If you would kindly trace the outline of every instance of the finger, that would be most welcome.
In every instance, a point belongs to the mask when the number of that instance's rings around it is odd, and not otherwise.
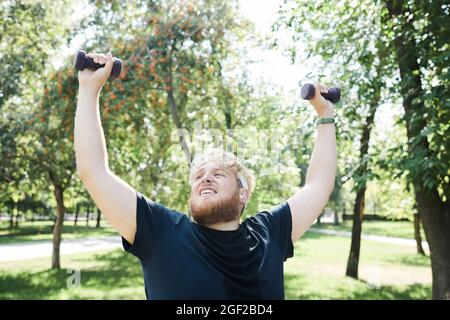
[[[328,91],[329,90],[327,86],[320,84],[320,82],[316,81],[315,83],[314,81],[314,85],[317,93],[327,93]]]
[[[322,105],[323,105],[325,98],[321,95],[323,87],[318,81],[315,81],[314,84],[315,89],[315,93],[313,97],[310,99],[310,103],[315,106]]]
[[[106,55],[102,54],[100,54],[98,55],[99,59],[99,63],[101,64],[105,64],[107,60],[106,57]]]
[[[323,87],[320,83],[319,81],[315,81],[314,83],[315,89],[315,94],[314,98],[319,99],[320,99],[321,95],[320,93],[323,93]]]
[[[108,53],[105,57],[106,60],[104,70],[105,68],[105,72],[109,75],[111,72],[113,65],[114,62],[112,56],[111,52],[108,52]]]
[[[93,60],[95,63],[99,63],[99,55],[98,54],[94,54]]]

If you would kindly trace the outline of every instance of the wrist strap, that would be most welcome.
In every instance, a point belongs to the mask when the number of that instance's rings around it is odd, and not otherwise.
[[[326,123],[333,123],[333,124],[335,123],[334,118],[319,118],[317,121],[317,125],[323,124]]]

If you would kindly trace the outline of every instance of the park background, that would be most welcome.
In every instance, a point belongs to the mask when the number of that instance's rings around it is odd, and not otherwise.
[[[125,64],[119,79],[108,80],[101,93],[100,110],[108,148],[111,169],[141,193],[176,210],[188,212],[188,168],[183,156],[211,143],[208,130],[220,131],[232,143],[227,147],[247,151],[243,160],[257,175],[256,190],[244,214],[251,215],[281,202],[303,185],[316,133],[314,110],[299,94],[301,83],[319,80],[326,85],[341,87],[343,99],[336,105],[338,166],[335,188],[321,217],[295,245],[295,256],[285,263],[286,299],[450,299],[450,99],[449,80],[450,6],[444,1],[405,1],[401,0],[359,1],[248,0],[234,1],[118,0],[50,1],[5,0],[0,3],[0,206],[0,299],[145,299],[143,280],[138,260],[120,249],[120,239],[96,208],[77,176],[73,143],[73,129],[78,83],[73,61],[76,49],[105,53],[110,51]],[[185,132],[183,147],[178,140],[179,132]]]

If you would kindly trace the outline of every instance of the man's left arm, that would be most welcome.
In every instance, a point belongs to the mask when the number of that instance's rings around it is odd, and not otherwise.
[[[317,126],[317,135],[314,148],[307,171],[305,185],[287,200],[291,210],[292,220],[292,241],[293,243],[300,238],[320,214],[327,203],[333,189],[336,172],[336,164],[337,160],[335,127],[333,123],[324,123]],[[334,107],[332,103],[321,96],[320,91],[326,92],[327,88],[320,85],[316,85],[315,95],[310,101],[320,118],[330,118],[334,116]]]

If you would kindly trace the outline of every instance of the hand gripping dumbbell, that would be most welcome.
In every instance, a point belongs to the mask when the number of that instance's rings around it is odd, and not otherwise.
[[[75,60],[75,69],[80,71],[86,68],[94,70],[96,70],[105,66],[105,64],[103,64],[95,63],[92,58],[86,56],[86,52],[80,49],[77,53]],[[122,68],[122,64],[121,60],[117,58],[112,58],[114,59],[111,74],[112,77],[115,78],[119,77]]]
[[[341,92],[340,94],[340,89],[336,87],[335,87],[328,89],[328,93],[321,93],[322,96],[326,99],[330,101],[334,104],[338,102],[340,100]],[[302,98],[306,100],[310,100],[315,94],[315,87],[313,84],[307,83],[302,86],[301,90],[301,94]]]

